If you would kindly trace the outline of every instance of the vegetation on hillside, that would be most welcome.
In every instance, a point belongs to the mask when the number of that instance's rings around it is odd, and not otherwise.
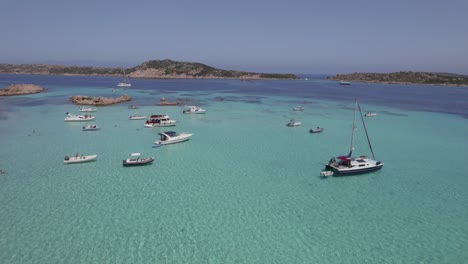
[[[0,73],[13,74],[40,74],[63,75],[91,75],[116,76],[126,74],[134,78],[212,78],[257,79],[261,78],[266,79],[298,79],[294,74],[272,74],[245,72],[219,69],[199,63],[185,62],[181,62],[169,60],[152,60],[143,63],[138,66],[126,69],[118,68],[75,66],[52,65],[40,64],[22,64],[18,65],[12,64],[0,64]]]
[[[444,73],[415,72],[409,71],[399,71],[401,72],[387,73],[363,73],[341,74],[331,77],[328,79],[343,81],[366,82],[392,83],[399,84],[421,84],[444,85],[468,85],[468,76]]]
[[[163,71],[167,76],[184,75],[188,77],[199,78],[206,78],[204,77],[213,78],[254,78],[289,79],[297,79],[297,76],[290,74],[261,74],[257,73],[218,69],[201,63],[185,62],[181,62],[169,60],[151,60],[128,70],[129,73],[140,70],[155,69]]]

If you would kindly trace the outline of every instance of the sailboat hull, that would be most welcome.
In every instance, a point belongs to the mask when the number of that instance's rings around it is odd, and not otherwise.
[[[335,172],[333,176],[346,176],[362,174],[371,172],[379,170],[383,167],[383,162],[378,165],[371,166],[360,168],[338,168],[332,165],[326,165],[326,170],[331,170]]]

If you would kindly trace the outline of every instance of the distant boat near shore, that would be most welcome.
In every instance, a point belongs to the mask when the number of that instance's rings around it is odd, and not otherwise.
[[[351,85],[351,82],[345,81],[340,81],[340,83],[339,81],[340,85]]]
[[[129,77],[125,75],[125,70],[124,73],[125,77],[123,81],[119,82],[117,85],[117,87],[131,87],[131,84],[128,78]]]

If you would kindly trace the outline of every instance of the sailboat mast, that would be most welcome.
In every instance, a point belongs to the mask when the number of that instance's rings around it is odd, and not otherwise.
[[[366,135],[369,147],[371,151],[373,159],[375,160],[375,156],[373,150],[368,134],[364,120],[360,106],[361,105],[358,105],[361,118]]]
[[[350,153],[349,155],[350,157],[353,150],[353,147],[354,135],[356,127],[355,122],[356,124],[356,116],[357,104],[357,100],[355,101],[354,116],[352,130],[351,142],[350,149]]]

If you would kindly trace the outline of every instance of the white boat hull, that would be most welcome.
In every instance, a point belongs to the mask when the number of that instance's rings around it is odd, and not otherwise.
[[[77,116],[79,117],[70,117],[72,118],[67,117],[63,120],[66,122],[77,122],[90,121],[94,121],[95,119],[95,117],[86,118],[81,116]]]
[[[79,112],[95,112],[98,110],[95,108],[83,108],[79,109]]]
[[[308,131],[311,133],[320,133],[324,131],[324,128],[313,128]]]
[[[205,114],[206,112],[206,110],[198,110],[194,111],[188,110],[184,110],[183,113],[190,114]]]
[[[155,160],[154,157],[150,157],[152,158],[140,158],[136,160],[137,159],[129,159],[123,160],[123,166],[127,166],[125,167],[131,166],[135,166],[148,165],[152,163]]]
[[[185,114],[205,114],[206,112],[206,110],[201,108],[199,108],[195,106],[186,106],[187,109],[184,109],[183,112]]]
[[[153,143],[156,145],[165,145],[177,143],[183,142],[189,140],[193,134],[179,134],[178,136],[172,137],[166,140],[158,140]]]
[[[294,127],[299,126],[303,123],[300,122],[296,122],[292,123],[288,123],[286,126],[290,127]]]
[[[93,161],[97,159],[97,155],[89,155],[85,156],[79,156],[65,157],[64,162],[66,164],[82,163],[87,162]]]
[[[100,130],[100,127],[96,126],[86,126],[82,127],[82,130],[85,131],[95,131]]]
[[[381,169],[385,163],[364,157],[360,157],[358,158],[352,158],[348,161],[344,161],[336,159],[332,159],[326,166],[326,169],[330,169],[334,171],[338,176],[343,175],[348,175],[364,173]]]
[[[174,120],[167,122],[151,123],[147,123],[143,125],[148,128],[161,127],[167,127],[174,126],[176,125],[176,121]]]
[[[131,116],[130,115],[129,120],[141,120],[146,119],[146,116]]]

